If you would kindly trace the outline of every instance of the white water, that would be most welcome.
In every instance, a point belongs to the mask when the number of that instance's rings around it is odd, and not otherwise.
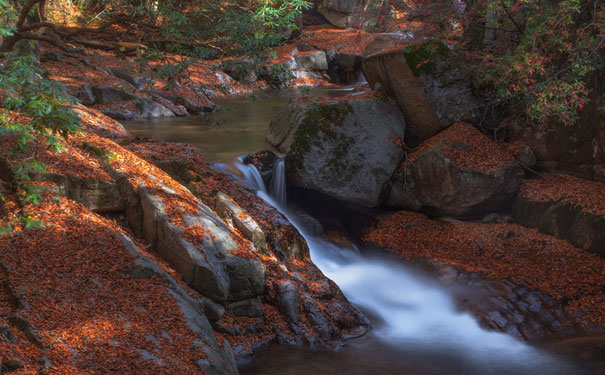
[[[285,162],[283,157],[280,157],[274,165],[271,184],[272,185],[271,192],[272,197],[274,198],[278,206],[281,207],[286,208],[286,181]],[[255,166],[252,168],[256,170]]]
[[[504,334],[483,329],[470,314],[457,311],[452,297],[436,283],[408,268],[393,259],[385,260],[367,258],[350,249],[344,249],[310,234],[298,221],[296,216],[277,203],[273,196],[269,196],[264,189],[259,189],[258,195],[283,213],[301,232],[309,245],[312,261],[322,272],[339,286],[350,302],[363,308],[382,320],[373,331],[373,335],[385,343],[399,348],[403,351],[418,352],[420,356],[433,352],[448,353],[454,361],[459,361],[476,370],[472,374],[569,374],[576,373],[571,367],[550,355]],[[239,169],[257,169],[251,165],[239,165]],[[285,181],[277,185],[285,190]],[[282,192],[278,190],[274,192],[279,196]],[[251,172],[244,175],[255,175]]]

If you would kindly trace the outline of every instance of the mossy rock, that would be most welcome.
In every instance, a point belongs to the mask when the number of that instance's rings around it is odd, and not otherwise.
[[[393,141],[398,137],[403,137],[405,128],[403,116],[393,104],[378,97],[356,99],[353,95],[349,100],[327,101],[318,104],[313,101],[303,102],[292,102],[271,123],[268,142],[286,154],[287,179],[290,183],[308,189],[315,190],[338,199],[372,207],[378,206],[386,197],[390,188],[390,179],[403,157],[403,151]]]

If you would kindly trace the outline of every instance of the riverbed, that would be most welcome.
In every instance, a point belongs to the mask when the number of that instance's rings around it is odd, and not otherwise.
[[[601,351],[586,357],[586,350],[569,350],[564,346],[551,343],[547,345],[529,345],[505,334],[483,329],[470,314],[458,311],[449,292],[430,275],[424,274],[400,261],[385,257],[371,257],[360,255],[356,249],[341,248],[318,237],[302,226],[297,225],[309,244],[312,260],[326,275],[337,283],[351,302],[367,313],[375,327],[363,337],[343,342],[336,350],[269,346],[258,351],[252,359],[240,359],[241,374],[520,374],[589,374],[605,372],[605,368],[598,358]],[[270,121],[281,108],[287,104],[288,96],[273,93],[252,98],[230,98],[220,102],[227,110],[212,115],[161,119],[123,123],[129,131],[136,136],[154,137],[165,141],[182,142],[196,145],[213,161],[233,166],[234,170],[252,168],[239,164],[237,157],[264,149],[271,149],[265,140]],[[275,206],[296,225],[297,215],[276,202],[256,180],[250,179],[248,183],[257,187],[260,196]],[[330,94],[337,95],[342,91],[334,90]],[[551,347],[560,347],[554,352]],[[284,192],[273,192],[275,196]]]

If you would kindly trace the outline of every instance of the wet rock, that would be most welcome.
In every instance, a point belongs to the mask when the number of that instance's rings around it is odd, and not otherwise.
[[[139,118],[144,119],[148,118],[169,117],[174,117],[175,113],[165,106],[161,104],[154,102],[150,102],[148,101],[143,103],[140,109],[140,113]]]
[[[332,82],[344,84],[352,84],[358,79],[361,72],[361,66],[363,59],[360,55],[339,52],[332,50],[325,52],[328,59],[328,74]]]
[[[263,306],[261,301],[259,297],[248,299],[231,303],[227,306],[227,310],[238,316],[245,316],[253,318],[256,317],[263,317]]]
[[[378,206],[387,196],[390,186],[390,179],[397,168],[403,156],[403,150],[394,143],[396,137],[403,137],[405,129],[403,118],[397,109],[387,101],[378,98],[358,99],[352,96],[350,100],[326,103],[313,106],[307,104],[299,105],[292,103],[281,111],[271,123],[267,141],[286,155],[287,176],[288,182],[297,186],[317,191],[337,199],[370,207]]]
[[[261,261],[255,259],[249,260],[234,256],[229,256],[223,262],[224,266],[229,278],[230,283],[229,288],[229,299],[235,301],[250,298],[264,294],[265,280],[265,268]]]
[[[291,322],[298,323],[299,321],[300,312],[298,298],[299,294],[297,289],[291,282],[286,282],[278,285],[278,304],[281,311],[287,315]]]
[[[391,197],[388,202],[398,208],[421,211],[434,215],[446,215],[457,216],[489,212],[511,199],[518,190],[524,175],[523,171],[510,155],[499,149],[497,145],[469,124],[459,123],[427,141],[427,145],[411,156],[405,169],[398,178],[404,185],[394,184],[390,194],[401,198],[397,200]],[[486,154],[482,147],[486,147],[493,151]],[[485,165],[490,165],[490,170],[486,169]]]
[[[269,186],[271,181],[275,162],[276,162],[278,157],[274,152],[266,150],[262,150],[248,155],[244,158],[243,162],[246,164],[251,164],[255,166],[259,172],[265,184],[265,186]]]
[[[253,218],[247,213],[229,197],[225,194],[219,192],[216,196],[216,203],[215,210],[218,215],[230,225],[240,230],[246,239],[250,240],[254,245],[257,251],[263,254],[267,255],[269,251],[267,245],[265,234]]]

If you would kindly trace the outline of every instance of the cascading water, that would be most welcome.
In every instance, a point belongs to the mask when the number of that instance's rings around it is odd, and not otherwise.
[[[285,161],[283,157],[280,157],[274,165],[271,184],[271,195],[275,200],[278,206],[281,207],[286,208],[286,180]],[[257,170],[255,167],[253,169]]]
[[[452,298],[435,282],[415,272],[396,260],[367,258],[350,249],[344,249],[313,235],[301,224],[296,215],[283,207],[284,196],[267,195],[267,189],[260,188],[257,195],[277,208],[296,226],[308,243],[312,260],[324,274],[335,282],[350,301],[381,320],[372,333],[382,343],[419,358],[427,357],[429,362],[435,357],[463,364],[464,370],[429,371],[425,373],[520,374],[577,374],[576,369],[566,362],[514,339],[508,335],[483,329],[470,314],[457,311]],[[280,194],[285,187],[285,168],[282,163],[279,175],[274,174],[273,185],[281,188],[271,190]],[[239,165],[245,176],[256,176],[254,172],[244,170],[257,169],[252,165]]]

